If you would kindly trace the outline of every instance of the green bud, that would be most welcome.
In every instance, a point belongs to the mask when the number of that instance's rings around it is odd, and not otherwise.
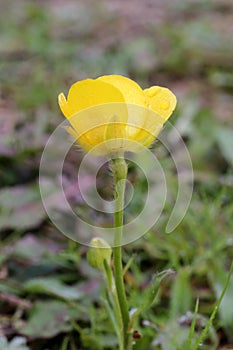
[[[104,240],[100,238],[93,238],[90,243],[90,247],[88,249],[87,256],[87,260],[90,266],[99,270],[104,271],[104,261],[105,259],[108,264],[110,264],[111,254],[112,254],[112,250],[108,243]]]

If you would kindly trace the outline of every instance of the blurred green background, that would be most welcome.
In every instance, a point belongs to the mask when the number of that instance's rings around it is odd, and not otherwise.
[[[0,262],[0,350],[44,350],[117,349],[116,339],[105,310],[99,274],[86,264],[86,248],[64,238],[49,221],[41,203],[38,182],[40,157],[50,134],[63,119],[57,104],[57,96],[62,90],[66,95],[69,85],[78,80],[108,74],[122,74],[134,79],[144,88],[153,85],[167,86],[177,95],[178,105],[171,122],[184,138],[192,159],[195,179],[193,196],[189,210],[181,223],[171,235],[163,234],[173,203],[172,195],[158,224],[143,238],[127,246],[124,253],[125,263],[133,253],[134,260],[126,277],[131,307],[138,306],[153,273],[172,267],[177,273],[166,281],[154,306],[143,317],[136,326],[143,336],[133,349],[183,350],[192,319],[197,297],[200,302],[195,332],[196,337],[205,325],[224,284],[233,255],[233,70],[233,1],[219,0],[147,0],[143,1],[91,0],[6,1],[0,0],[0,231],[1,239]],[[233,279],[216,318],[202,349],[233,349],[233,294]],[[171,189],[174,183],[171,160],[165,156],[162,146],[157,141],[153,151],[161,157],[161,163],[167,174]],[[66,175],[70,183],[82,153],[75,151],[68,157]],[[144,179],[132,168],[129,175],[137,184],[139,201],[134,203],[135,212],[140,205],[140,196],[146,189]],[[99,191],[105,192],[104,181],[99,181]],[[69,199],[82,207],[80,198]]]

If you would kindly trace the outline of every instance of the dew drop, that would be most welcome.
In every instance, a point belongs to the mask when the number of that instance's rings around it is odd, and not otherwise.
[[[160,88],[156,86],[155,86],[153,87],[152,87],[148,90],[147,95],[151,98],[155,96],[159,92]]]
[[[167,101],[162,101],[160,104],[160,108],[164,110],[168,110],[170,106],[170,103]]]

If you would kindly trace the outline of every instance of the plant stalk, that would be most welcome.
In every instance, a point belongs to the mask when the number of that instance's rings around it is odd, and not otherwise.
[[[124,209],[124,204],[125,186],[127,175],[127,165],[123,157],[118,158],[112,159],[111,164],[114,177],[115,189],[115,199],[114,222],[114,226],[115,230],[114,237],[113,260],[114,268],[114,276],[117,294],[121,312],[123,328],[124,346],[124,350],[132,350],[132,336],[130,328],[129,330],[130,320],[128,306],[125,289],[123,276],[122,255],[122,232]]]

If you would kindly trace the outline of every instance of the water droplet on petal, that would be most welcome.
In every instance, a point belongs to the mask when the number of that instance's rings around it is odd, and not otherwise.
[[[160,108],[164,110],[168,110],[170,106],[170,102],[167,101],[165,100],[160,103]]]
[[[147,95],[151,98],[155,96],[159,92],[161,88],[156,86],[152,87],[147,90]]]

